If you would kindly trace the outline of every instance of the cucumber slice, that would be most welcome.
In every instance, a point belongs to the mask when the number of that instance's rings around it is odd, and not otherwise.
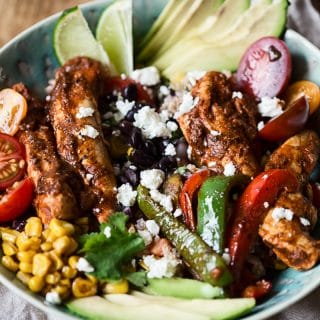
[[[63,12],[63,13],[57,22],[54,30],[53,39],[53,45],[58,61],[63,64],[70,59],[79,56],[86,56],[98,60],[104,65],[110,67],[111,65],[108,56],[101,45],[95,39],[81,11],[78,7],[74,7]]]
[[[107,53],[119,74],[122,73],[129,75],[133,70],[133,48],[132,25],[132,1],[128,0],[120,0],[107,7],[99,20],[96,32],[97,39],[102,45],[104,49]]]

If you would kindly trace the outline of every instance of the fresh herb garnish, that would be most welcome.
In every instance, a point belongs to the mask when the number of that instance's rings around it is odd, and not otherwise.
[[[141,271],[137,272],[129,273],[127,276],[126,274],[126,278],[130,283],[139,288],[141,288],[148,284],[147,277],[147,273],[144,271]]]

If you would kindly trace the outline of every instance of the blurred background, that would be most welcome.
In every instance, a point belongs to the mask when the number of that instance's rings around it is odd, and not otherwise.
[[[0,11],[1,15],[0,24],[0,47],[2,46],[16,35],[28,27],[44,18],[57,12],[85,2],[90,2],[87,0],[0,0]]]

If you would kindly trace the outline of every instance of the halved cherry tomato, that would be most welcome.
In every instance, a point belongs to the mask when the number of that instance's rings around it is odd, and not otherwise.
[[[310,110],[309,111],[310,114],[314,113],[319,107],[320,105],[320,89],[318,85],[310,81],[302,80],[303,81],[298,81],[289,86],[285,93],[284,98],[286,102],[287,105],[289,105],[299,98],[304,95],[307,99],[309,103]]]
[[[29,177],[23,180],[15,183],[12,188],[9,188],[5,194],[1,197],[0,202],[0,222],[5,222],[13,220],[24,213],[28,208],[31,204],[33,197],[34,186],[32,181]]]
[[[153,105],[154,104],[154,100],[149,94],[143,87],[141,84],[130,78],[128,78],[122,79],[121,77],[117,76],[116,77],[112,77],[107,80],[105,89],[107,93],[111,93],[115,90],[121,92],[123,96],[124,94],[124,90],[130,85],[135,85],[137,90],[137,102],[145,102],[145,103]]]
[[[240,88],[247,93],[252,96],[259,99],[265,96],[274,97],[280,94],[287,86],[291,75],[292,67],[291,56],[288,48],[285,42],[274,37],[264,37],[252,44],[247,50],[241,59],[237,74],[237,82]]]
[[[12,185],[16,181],[21,179],[25,172],[25,162],[24,158],[25,152],[23,147],[18,141],[18,140],[11,136],[6,134],[0,133],[0,190],[3,190]]]
[[[179,202],[184,216],[185,222],[187,226],[190,230],[195,231],[196,228],[195,223],[195,216],[193,210],[193,200],[197,192],[205,180],[210,176],[211,172],[208,168],[197,172],[187,179],[179,195]]]
[[[309,105],[307,100],[304,95],[296,100],[280,115],[270,120],[258,133],[260,137],[268,141],[274,141],[276,142],[284,140],[292,136],[298,132],[303,129],[308,119],[309,113]]]
[[[0,132],[8,134],[13,136],[19,129],[19,125],[26,115],[27,113],[27,103],[24,97],[20,94],[14,90],[7,88],[9,89],[4,89],[0,91]]]

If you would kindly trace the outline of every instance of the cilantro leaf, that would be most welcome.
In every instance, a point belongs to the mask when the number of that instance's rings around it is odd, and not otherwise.
[[[138,272],[128,273],[130,274],[126,275],[126,279],[135,286],[141,288],[146,285],[148,284],[147,277],[147,273],[144,271],[140,271]]]
[[[100,225],[100,233],[92,233],[81,237],[80,242],[82,245],[81,252],[85,252],[85,257],[94,268],[94,270],[91,274],[95,275],[97,278],[105,280],[120,280],[123,276],[123,266],[127,263],[138,253],[142,251],[145,247],[143,239],[136,233],[129,233],[126,227],[126,222],[128,218],[124,213],[118,212],[110,216],[109,221]],[[107,238],[103,232],[106,227],[110,227],[110,237]]]

